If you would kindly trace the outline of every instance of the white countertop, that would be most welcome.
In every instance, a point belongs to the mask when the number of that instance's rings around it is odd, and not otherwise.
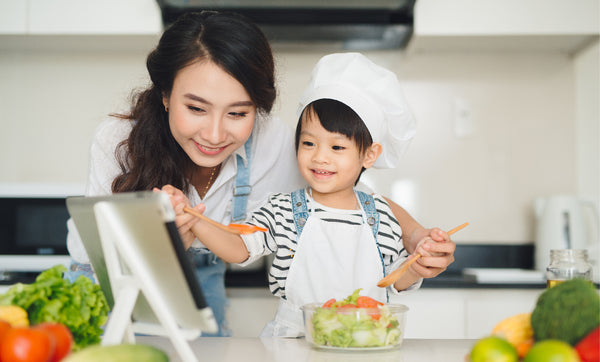
[[[469,339],[459,340],[443,339],[445,340],[405,339],[401,347],[391,350],[376,352],[340,352],[322,351],[311,348],[304,339],[275,338],[200,337],[190,343],[199,361],[234,362],[265,362],[274,361],[297,362],[304,361],[341,362],[363,361],[374,362],[405,362],[416,361],[439,362],[463,362],[475,342]],[[159,337],[136,337],[136,343],[153,345],[168,353],[171,361],[181,361],[174,348],[168,339]]]

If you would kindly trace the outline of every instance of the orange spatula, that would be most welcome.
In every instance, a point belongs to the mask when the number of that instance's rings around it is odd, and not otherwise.
[[[264,233],[268,229],[252,225],[234,224],[224,225],[213,220],[207,217],[200,213],[195,210],[188,207],[184,207],[183,211],[199,218],[210,223],[215,226],[221,229],[231,233],[240,235],[250,234],[259,231]]]

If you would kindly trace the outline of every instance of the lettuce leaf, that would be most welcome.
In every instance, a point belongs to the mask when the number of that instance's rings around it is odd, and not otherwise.
[[[99,343],[102,332],[102,328],[107,321],[109,308],[106,299],[99,286],[84,276],[80,276],[72,283],[62,277],[67,268],[62,265],[57,265],[40,273],[33,284],[16,283],[4,295],[0,295],[0,305],[18,305],[27,311],[30,323],[33,325],[44,322],[57,322],[65,325],[71,330],[75,343],[75,350],[80,349],[86,346]]]

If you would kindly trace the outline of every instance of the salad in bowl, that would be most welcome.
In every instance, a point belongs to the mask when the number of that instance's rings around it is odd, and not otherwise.
[[[331,299],[324,303],[317,303],[307,304],[302,307],[304,318],[306,341],[316,348],[328,349],[357,350],[376,349],[388,349],[399,347],[403,340],[406,314],[408,307],[398,304],[385,304],[367,296],[359,296],[360,289],[356,289],[350,296],[342,300]]]

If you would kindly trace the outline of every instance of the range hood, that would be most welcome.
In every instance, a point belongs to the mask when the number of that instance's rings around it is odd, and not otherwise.
[[[186,12],[207,10],[230,11],[243,14],[258,24],[272,43],[295,44],[305,43],[311,45],[336,43],[349,50],[394,49],[403,49],[408,43],[413,31],[413,9],[416,0],[157,0],[161,9],[164,26],[171,24],[177,17]]]

